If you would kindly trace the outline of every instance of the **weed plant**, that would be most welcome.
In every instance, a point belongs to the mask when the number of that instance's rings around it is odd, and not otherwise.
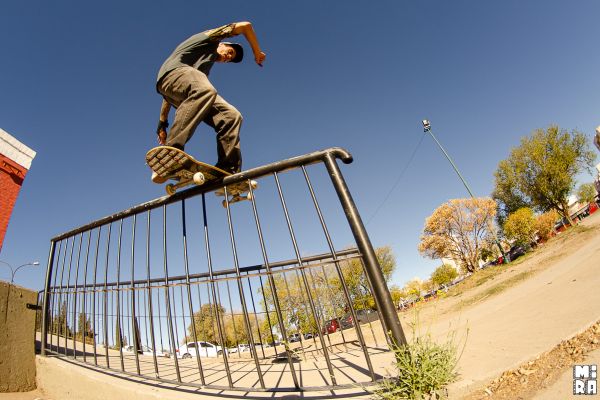
[[[444,343],[438,343],[434,341],[429,333],[420,336],[416,334],[418,323],[418,314],[414,317],[417,322],[411,325],[414,338],[405,345],[395,346],[394,351],[396,358],[395,367],[398,375],[384,380],[373,393],[375,399],[388,400],[405,399],[418,400],[447,398],[446,386],[455,380],[458,376],[455,370],[459,357],[453,333]]]

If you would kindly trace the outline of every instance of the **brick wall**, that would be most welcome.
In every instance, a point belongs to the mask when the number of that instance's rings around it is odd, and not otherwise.
[[[26,175],[31,165],[31,163],[36,153],[5,131],[0,128],[0,250],[1,250],[7,228],[15,203]]]
[[[27,171],[28,170],[1,154],[0,155],[0,249],[1,249],[12,211]]]

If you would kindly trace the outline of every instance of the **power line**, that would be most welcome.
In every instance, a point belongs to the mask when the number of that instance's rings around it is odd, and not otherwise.
[[[404,174],[410,165],[416,154],[419,147],[424,139],[425,135],[421,135],[421,138],[416,146],[413,151],[408,161],[400,173],[394,184],[389,191],[382,202],[379,205],[374,212],[369,218],[366,223],[367,226],[370,223],[380,210],[387,201],[401,180]]]

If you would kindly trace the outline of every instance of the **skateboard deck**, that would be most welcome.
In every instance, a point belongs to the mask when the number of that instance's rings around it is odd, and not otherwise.
[[[146,155],[146,161],[149,167],[157,174],[161,181],[172,180],[177,181],[174,183],[167,183],[166,190],[169,195],[174,194],[177,189],[194,184],[199,185],[203,185],[208,183],[219,182],[231,174],[214,166],[198,161],[188,154],[183,151],[173,147],[165,146],[158,146],[148,151]],[[224,207],[228,204],[243,200],[251,200],[251,194],[249,190],[249,185],[252,185],[252,189],[256,189],[258,184],[254,181],[246,181],[227,186],[227,191],[228,199],[223,201]],[[219,196],[225,196],[225,190],[222,188],[214,192]]]

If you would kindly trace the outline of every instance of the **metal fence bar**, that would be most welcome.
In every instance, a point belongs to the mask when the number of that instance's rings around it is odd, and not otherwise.
[[[131,255],[131,321],[133,332],[133,340],[134,342],[133,347],[135,355],[136,369],[138,374],[140,374],[140,365],[139,356],[141,349],[140,347],[141,341],[139,337],[139,329],[137,324],[136,313],[136,304],[135,297],[136,293],[134,281],[135,281],[135,253],[136,231],[136,216],[134,213],[132,223],[132,232]]]
[[[340,267],[332,240],[316,196],[308,174],[305,167],[301,166],[302,170],[317,214],[326,240],[332,256],[337,274],[340,280],[346,303],[350,311],[356,330],[360,345],[363,351],[369,372],[373,381],[375,380],[375,376],[371,359],[369,355],[364,337],[359,325],[359,321],[355,312],[347,285],[345,284],[343,274]],[[324,276],[325,275],[325,271],[323,267]]]
[[[164,273],[165,289],[164,291],[165,297],[168,331],[168,333],[172,351],[174,364],[176,370],[177,382],[181,382],[181,377],[179,365],[176,354],[177,342],[174,336],[173,321],[171,313],[171,300],[169,288],[168,260],[167,253],[167,218],[166,205],[163,205],[163,263]]]
[[[228,193],[227,186],[225,186],[225,196],[227,215],[227,219],[233,260],[236,271],[236,281],[238,288],[244,320],[251,348],[255,348],[251,325],[247,310],[248,310],[247,306],[239,268],[239,264],[234,231],[232,220],[231,210]],[[260,364],[255,351],[253,356],[257,373],[261,388],[264,389],[265,387],[264,379],[262,374]]]
[[[289,338],[285,326],[279,298],[277,294],[276,287],[267,252],[257,207],[254,192],[250,184],[249,191],[253,201],[251,201],[254,219],[256,225],[258,238],[262,256],[270,288],[271,294],[273,297],[273,304],[275,308],[280,332],[284,343],[288,343]],[[300,385],[295,369],[291,353],[286,348],[286,358],[292,377],[294,385],[294,388],[299,389]],[[265,306],[268,319],[269,313],[267,305],[268,303],[266,299],[265,300]],[[265,298],[264,292],[265,293],[261,280],[261,286],[263,298]],[[273,342],[275,342],[272,330],[271,331],[271,335]],[[269,318],[269,325],[271,326]]]
[[[187,298],[191,323],[191,332],[193,336],[193,341],[197,341],[198,337],[196,327],[193,310],[193,306],[191,288],[189,269],[189,264],[187,247],[187,232],[186,223],[185,200],[181,200],[182,226],[183,247],[184,255],[184,263],[186,279]],[[203,366],[201,361],[199,352],[196,350],[196,360],[198,368],[198,372],[202,385],[206,385],[204,374]],[[185,327],[185,320],[184,325]]]
[[[78,326],[76,312],[78,303],[77,298],[78,297],[77,292],[77,285],[79,276],[79,272],[81,252],[82,247],[83,243],[83,233],[81,233],[80,236],[76,266],[75,283],[75,288],[73,292],[73,318],[72,322],[73,328],[72,340],[73,350],[73,358],[75,359],[77,358],[76,343],[76,339]]]
[[[277,172],[275,171],[274,176],[279,196],[281,202],[290,236],[299,265],[302,266],[303,262],[300,253],[288,210],[278,176]],[[299,269],[309,302],[310,310],[317,326],[320,325],[314,301],[310,292],[309,284],[305,273],[304,269]],[[319,335],[319,338],[331,380],[333,385],[337,384],[336,379],[330,357],[324,340],[323,335]]]
[[[95,328],[99,327],[99,322],[97,325],[96,312],[96,292],[97,276],[98,260],[100,243],[101,233],[102,227],[100,226],[97,231],[97,237],[95,249],[94,264],[93,286],[92,291],[92,319],[91,332],[93,336],[94,365],[98,366],[97,353],[97,333],[96,335],[97,329]]]
[[[123,328],[121,314],[122,316],[121,309],[122,302],[120,301],[121,297],[120,298],[121,291],[120,289],[121,285],[120,281],[121,259],[122,233],[123,227],[123,219],[121,219],[119,226],[118,242],[117,247],[117,255],[116,268],[117,284],[115,294],[116,292],[116,304],[114,304],[116,309],[116,325],[115,329],[116,343],[116,347],[118,347],[121,369],[121,371],[125,371],[125,367],[123,355],[123,334],[122,332]]]
[[[68,289],[64,288],[65,292],[64,292],[66,299],[64,305],[65,305],[64,310],[64,355],[67,356],[68,354],[68,338],[69,334],[68,321],[69,312],[68,314],[69,296]],[[67,275],[67,286],[69,285],[70,281],[72,263],[75,244],[75,235],[71,242],[71,249],[69,259],[69,263]],[[59,321],[63,314],[62,309],[62,305],[61,303],[60,308]],[[62,278],[61,280],[61,287],[62,285]]]
[[[83,318],[82,324],[83,328],[83,332],[81,333],[83,346],[83,361],[86,362],[86,350],[87,328],[87,315],[86,302],[87,292],[85,289],[87,282],[89,255],[91,240],[92,233],[90,230],[88,233],[88,237],[86,253],[86,258],[84,270],[84,282],[83,297],[80,318]]]
[[[108,292],[107,288],[108,278],[109,258],[111,233],[112,227],[112,222],[108,226],[106,247],[105,272],[104,283],[103,310],[103,321],[104,339],[105,359],[107,368],[110,368],[109,350],[108,321]]]
[[[45,356],[48,345],[48,326],[52,320],[50,313],[51,311],[49,297],[55,297],[50,295],[51,278],[54,267],[54,258],[56,247],[56,242],[52,240],[49,252],[48,261],[48,267],[46,273],[46,278],[43,297],[43,304],[41,328],[41,355]]]
[[[365,265],[368,279],[373,286],[373,293],[374,299],[381,313],[386,332],[390,332],[393,341],[395,345],[403,345],[407,343],[396,310],[394,306],[382,272],[377,261],[376,255],[352,197],[339,168],[333,156],[329,153],[324,160],[332,182],[341,203],[358,247],[365,261]]]
[[[219,302],[217,301],[218,297],[217,296],[213,274],[213,266],[212,261],[210,241],[208,227],[208,220],[206,208],[206,198],[204,192],[202,195],[202,210],[204,234],[204,238],[207,257],[207,264],[210,281],[210,287],[209,298],[210,300],[211,293],[215,304],[214,310],[215,314],[220,343],[225,344],[222,323],[218,309]],[[233,381],[231,375],[231,371],[225,350],[222,355],[224,362],[229,388],[233,388]],[[210,310],[214,309],[209,300]]]

